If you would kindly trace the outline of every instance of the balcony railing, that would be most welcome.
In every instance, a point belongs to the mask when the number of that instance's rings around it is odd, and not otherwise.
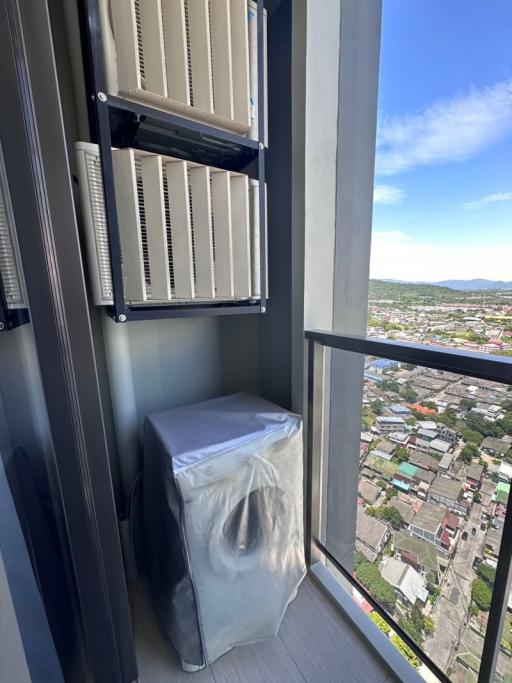
[[[354,412],[354,404],[360,400],[354,388],[359,383],[361,398],[364,372],[364,355],[392,360],[404,364],[500,384],[512,385],[512,359],[436,348],[351,335],[343,335],[315,330],[305,333],[308,344],[308,388],[306,528],[306,548],[308,564],[312,568],[318,563],[331,567],[349,590],[356,590],[388,624],[417,657],[424,664],[442,681],[449,681],[447,673],[435,662],[427,654],[354,576],[352,561],[355,551],[355,534],[344,545],[331,542],[324,526],[333,514],[333,507],[326,504],[327,495],[333,485],[329,480],[329,469],[324,461],[325,453],[333,444],[332,432],[327,425],[340,418],[333,414],[337,405],[325,401],[326,393],[336,391],[336,387],[342,387],[345,425],[354,435],[354,427],[360,433],[360,424],[353,424],[360,408]],[[512,560],[512,504],[506,507],[501,546],[500,546],[478,676],[479,681],[497,680],[496,668],[509,595]],[[359,469],[359,453],[355,454],[353,448],[355,441],[353,437],[345,450],[340,443],[335,443],[336,452],[334,472],[340,473],[345,467],[347,479],[354,478],[353,459],[357,458],[357,473]],[[336,369],[332,354],[343,356],[344,363]],[[355,496],[348,502],[357,505],[357,482],[355,482]],[[342,504],[343,492],[337,492],[337,501]],[[337,382],[334,377],[337,370]]]

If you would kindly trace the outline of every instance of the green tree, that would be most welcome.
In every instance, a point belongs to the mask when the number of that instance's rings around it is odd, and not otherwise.
[[[444,412],[437,417],[437,421],[444,425],[448,427],[454,427],[457,421],[457,417],[455,412],[453,409],[447,408]]]
[[[380,386],[383,391],[396,393],[397,395],[400,391],[400,385],[396,380],[392,379],[386,379],[381,382]]]
[[[397,496],[398,494],[397,490],[395,488],[389,487],[391,488],[387,488],[385,495],[386,495],[386,498],[388,501]]]
[[[408,403],[416,403],[418,396],[416,392],[409,384],[406,384],[401,387],[400,392],[401,397]]]
[[[490,607],[492,595],[492,592],[487,583],[478,577],[473,583],[472,590],[472,597],[474,601],[477,605],[482,611],[488,611]]]
[[[464,429],[462,433],[462,437],[465,442],[470,442],[478,445],[479,446],[482,442],[484,437],[481,433],[471,429]]]
[[[475,444],[471,443],[467,443],[462,450],[460,454],[460,459],[466,464],[471,464],[474,458],[479,456],[479,449]]]
[[[372,411],[375,415],[379,416],[381,415],[383,411],[384,405],[383,401],[376,399],[370,404]]]
[[[437,410],[437,406],[436,405],[433,401],[427,400],[422,400],[421,402],[420,400],[420,405],[426,408],[434,410]]]
[[[401,463],[407,461],[409,461],[408,460],[410,456],[408,449],[403,447],[397,447],[394,453],[394,456],[397,461]]]
[[[376,509],[378,511],[376,516],[382,520],[387,521],[395,530],[399,530],[405,527],[406,525],[405,521],[400,513],[396,508],[392,507],[381,507]]]
[[[390,611],[394,610],[396,599],[396,593],[392,586],[382,578],[377,567],[368,562],[357,565],[355,572],[358,579],[361,583],[370,593],[374,599],[386,609]]]
[[[481,433],[484,437],[489,436],[499,438],[504,435],[504,431],[500,425],[489,421],[477,414],[470,412],[466,417],[466,424],[468,428]]]
[[[460,407],[468,411],[476,407],[476,403],[477,402],[472,399],[464,398],[460,401]]]
[[[478,570],[478,576],[488,584],[491,589],[494,584],[496,572],[496,568],[484,563],[480,563]]]

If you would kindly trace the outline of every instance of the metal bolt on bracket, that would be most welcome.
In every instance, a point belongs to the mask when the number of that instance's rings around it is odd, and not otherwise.
[[[0,331],[4,330],[5,325],[3,325],[5,324],[0,322]]]
[[[126,315],[124,314],[120,314],[118,317],[118,321],[121,322],[125,322],[126,320]]]
[[[105,93],[99,91],[97,96],[99,101],[104,102],[108,101],[107,100],[107,97]]]
[[[266,312],[266,307],[264,306],[261,307],[261,312],[264,313]]]
[[[264,149],[264,145],[263,142],[260,142],[259,145],[259,149],[263,150]]]

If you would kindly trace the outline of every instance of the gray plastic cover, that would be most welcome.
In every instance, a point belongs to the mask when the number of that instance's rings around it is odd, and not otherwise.
[[[199,666],[210,663],[235,646],[255,642],[275,635],[288,605],[305,574],[303,527],[302,418],[251,394],[237,394],[155,414],[146,419],[144,443],[143,518],[145,558],[151,592],[165,629],[183,662]]]

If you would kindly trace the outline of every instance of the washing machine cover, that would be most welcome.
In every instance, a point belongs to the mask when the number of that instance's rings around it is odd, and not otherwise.
[[[191,665],[201,666],[212,662],[234,646],[258,641],[276,634],[287,606],[304,576],[303,526],[302,425],[300,417],[256,396],[242,393],[153,414],[146,419],[144,434],[143,517],[145,559],[151,593],[165,629],[182,660]]]

